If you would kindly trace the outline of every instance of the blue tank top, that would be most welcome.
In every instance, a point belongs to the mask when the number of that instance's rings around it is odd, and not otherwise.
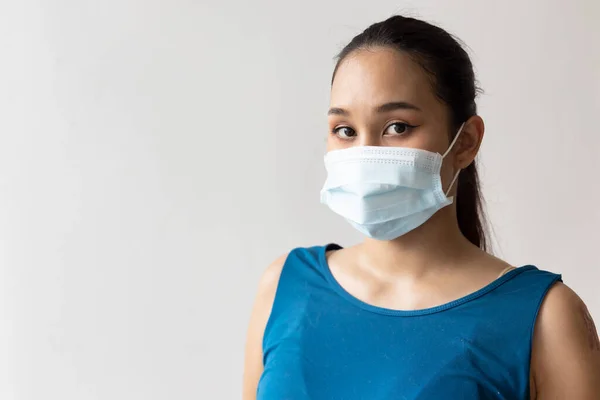
[[[295,249],[289,254],[281,273],[271,313],[264,332],[263,347],[264,370],[258,385],[257,400],[309,400],[466,399],[529,399],[530,358],[533,329],[538,310],[546,292],[561,276],[528,265],[512,270],[476,292],[441,306],[413,311],[392,310],[367,304],[345,291],[333,277],[326,262],[326,251],[340,249],[335,243],[327,246]]]

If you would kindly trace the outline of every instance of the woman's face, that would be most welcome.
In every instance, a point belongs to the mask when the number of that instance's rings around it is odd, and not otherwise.
[[[328,151],[357,146],[399,146],[423,149],[443,154],[449,146],[449,118],[447,106],[440,101],[434,94],[428,77],[421,67],[405,54],[389,48],[374,48],[366,50],[359,50],[352,53],[344,59],[338,68],[332,85],[330,107],[328,114],[329,133],[327,143]]]

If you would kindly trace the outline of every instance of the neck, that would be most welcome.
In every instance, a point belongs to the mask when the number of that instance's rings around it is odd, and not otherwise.
[[[416,278],[439,270],[448,268],[464,259],[468,255],[479,250],[462,235],[458,226],[454,207],[446,207],[438,212],[424,224],[402,236],[390,241],[383,241],[368,239],[359,247],[361,254],[358,260],[383,275],[408,275]]]

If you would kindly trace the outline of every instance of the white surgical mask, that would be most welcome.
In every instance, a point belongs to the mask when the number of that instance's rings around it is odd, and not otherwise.
[[[321,202],[327,205],[335,212],[343,217],[358,230],[369,237],[380,240],[392,240],[416,228],[424,223],[440,209],[452,203],[453,199],[447,195],[458,177],[460,170],[455,173],[454,178],[445,192],[442,188],[440,172],[443,159],[452,149],[464,127],[464,122],[448,149],[443,155],[420,149],[397,147],[363,146],[331,151],[324,156],[328,177],[321,191]]]

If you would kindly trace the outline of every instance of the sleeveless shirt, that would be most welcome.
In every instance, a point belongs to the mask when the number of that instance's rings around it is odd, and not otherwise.
[[[545,294],[554,283],[562,280],[561,276],[529,265],[513,269],[474,293],[442,305],[420,310],[393,310],[370,305],[351,295],[334,278],[327,264],[326,252],[342,248],[334,243],[329,245],[294,249],[287,257],[280,276],[273,305],[263,336],[263,371],[257,389],[257,400],[299,400],[476,399],[529,399],[530,359],[533,330],[538,311]]]

